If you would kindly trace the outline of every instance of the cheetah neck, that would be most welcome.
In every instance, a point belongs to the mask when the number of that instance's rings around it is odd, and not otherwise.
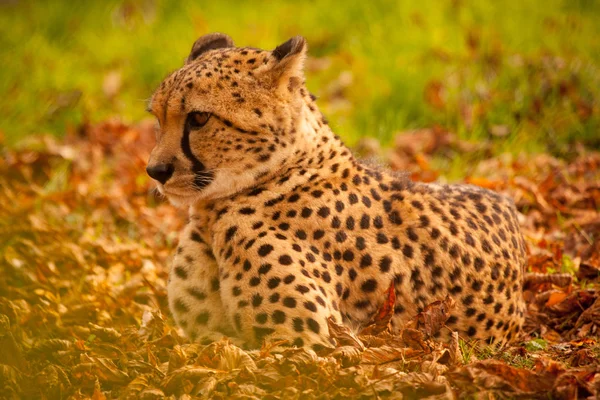
[[[303,184],[316,178],[325,179],[329,176],[337,174],[341,164],[347,164],[343,168],[351,168],[357,164],[350,150],[346,147],[338,136],[332,131],[327,122],[312,100],[308,99],[304,104],[299,114],[300,119],[296,126],[294,152],[277,167],[270,170],[269,173],[257,180],[257,186],[264,185],[269,185],[284,179],[289,179],[291,185],[281,185],[282,190]],[[333,167],[336,163],[339,167]]]
[[[191,216],[211,210],[217,209],[219,204],[229,201],[235,202],[240,196],[244,196],[259,188],[282,194],[315,180],[334,179],[336,175],[349,174],[359,165],[348,148],[344,144],[338,136],[334,134],[324,117],[310,98],[304,103],[299,113],[300,120],[296,125],[294,152],[280,164],[272,166],[263,174],[255,178],[253,184],[228,197],[215,200],[199,202],[191,206],[190,211]]]

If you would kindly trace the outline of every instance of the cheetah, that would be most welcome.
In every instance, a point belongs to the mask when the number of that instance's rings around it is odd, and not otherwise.
[[[150,98],[148,110],[157,118],[157,141],[148,161],[147,172],[156,182],[159,190],[174,206],[189,208],[189,221],[180,236],[168,281],[169,306],[176,322],[191,340],[206,343],[224,336],[238,337],[249,348],[260,346],[265,340],[281,340],[292,346],[309,346],[316,350],[331,346],[327,318],[352,327],[364,326],[383,303],[392,284],[397,294],[391,328],[399,330],[427,305],[448,295],[457,302],[446,325],[464,337],[501,345],[515,338],[522,327],[525,307],[521,294],[526,252],[513,202],[497,193],[470,185],[425,184],[361,164],[331,129],[305,85],[303,66],[307,51],[306,40],[298,35],[270,51],[247,47],[237,48],[229,36],[215,32],[198,38],[183,66],[167,77]]]

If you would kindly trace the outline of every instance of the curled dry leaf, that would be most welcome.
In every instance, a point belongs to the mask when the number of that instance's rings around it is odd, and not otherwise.
[[[410,348],[398,348],[384,345],[380,347],[367,348],[362,355],[362,364],[383,364],[398,360],[403,361],[419,357],[420,357],[426,353],[421,350]]]
[[[334,339],[338,346],[347,346],[356,348],[362,351],[366,348],[365,347],[361,340],[351,331],[349,327],[345,325],[337,324],[332,317],[328,317],[327,320],[329,332],[332,339]]]
[[[423,331],[415,329],[409,328],[404,328],[401,332],[403,342],[410,348],[419,350],[428,351],[429,347],[425,341],[425,335]]]
[[[434,302],[428,305],[419,313],[415,316],[407,326],[422,331],[427,337],[431,337],[438,332],[444,326],[446,321],[450,318],[450,314],[456,302],[448,295],[444,300]]]
[[[360,332],[358,336],[365,335],[376,335],[382,332],[391,330],[391,320],[394,315],[395,304],[396,300],[395,282],[392,280],[386,293],[385,299],[384,303],[380,306],[378,311]]]
[[[352,366],[359,364],[362,360],[362,353],[365,349],[361,349],[354,346],[344,346],[342,347],[338,347],[329,355],[340,362],[340,363],[344,368]]]
[[[186,393],[190,394],[199,393],[202,391],[212,391],[204,385],[208,383],[210,388],[214,388],[215,381],[211,379],[218,374],[222,374],[224,372],[210,368],[191,365],[187,365],[174,371],[164,379],[161,385],[167,395],[175,395],[179,396]]]
[[[565,273],[548,274],[540,273],[526,273],[524,279],[524,287],[546,284],[551,284],[560,287],[566,287],[572,284],[573,277],[571,274]]]

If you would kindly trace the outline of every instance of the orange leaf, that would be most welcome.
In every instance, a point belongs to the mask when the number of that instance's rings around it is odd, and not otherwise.
[[[378,311],[360,333],[360,335],[376,335],[387,330],[389,327],[390,321],[394,314],[395,300],[396,302],[395,283],[393,279],[386,293],[386,300],[380,307]]]
[[[567,297],[567,293],[563,292],[555,292],[550,295],[550,296],[547,302],[546,303],[546,307],[550,307],[561,302]]]

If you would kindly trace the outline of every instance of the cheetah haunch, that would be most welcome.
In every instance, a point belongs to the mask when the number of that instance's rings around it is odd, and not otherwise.
[[[210,34],[197,39],[184,66],[166,78],[151,98],[150,110],[158,120],[157,146],[153,149],[146,171],[158,182],[158,189],[175,205],[189,207],[189,222],[180,237],[168,284],[169,304],[177,323],[193,341],[210,341],[227,334],[241,338],[250,346],[258,346],[266,339],[283,339],[296,346],[309,345],[316,349],[330,345],[327,317],[356,327],[367,322],[385,299],[386,290],[393,280],[397,294],[393,327],[397,330],[425,306],[450,294],[457,304],[447,324],[464,336],[502,344],[515,336],[522,326],[524,307],[521,291],[524,265],[524,248],[513,203],[500,195],[474,186],[417,183],[360,164],[329,127],[306,88],[303,67],[307,49],[304,38],[296,36],[272,51],[234,47],[232,40],[224,34]]]

